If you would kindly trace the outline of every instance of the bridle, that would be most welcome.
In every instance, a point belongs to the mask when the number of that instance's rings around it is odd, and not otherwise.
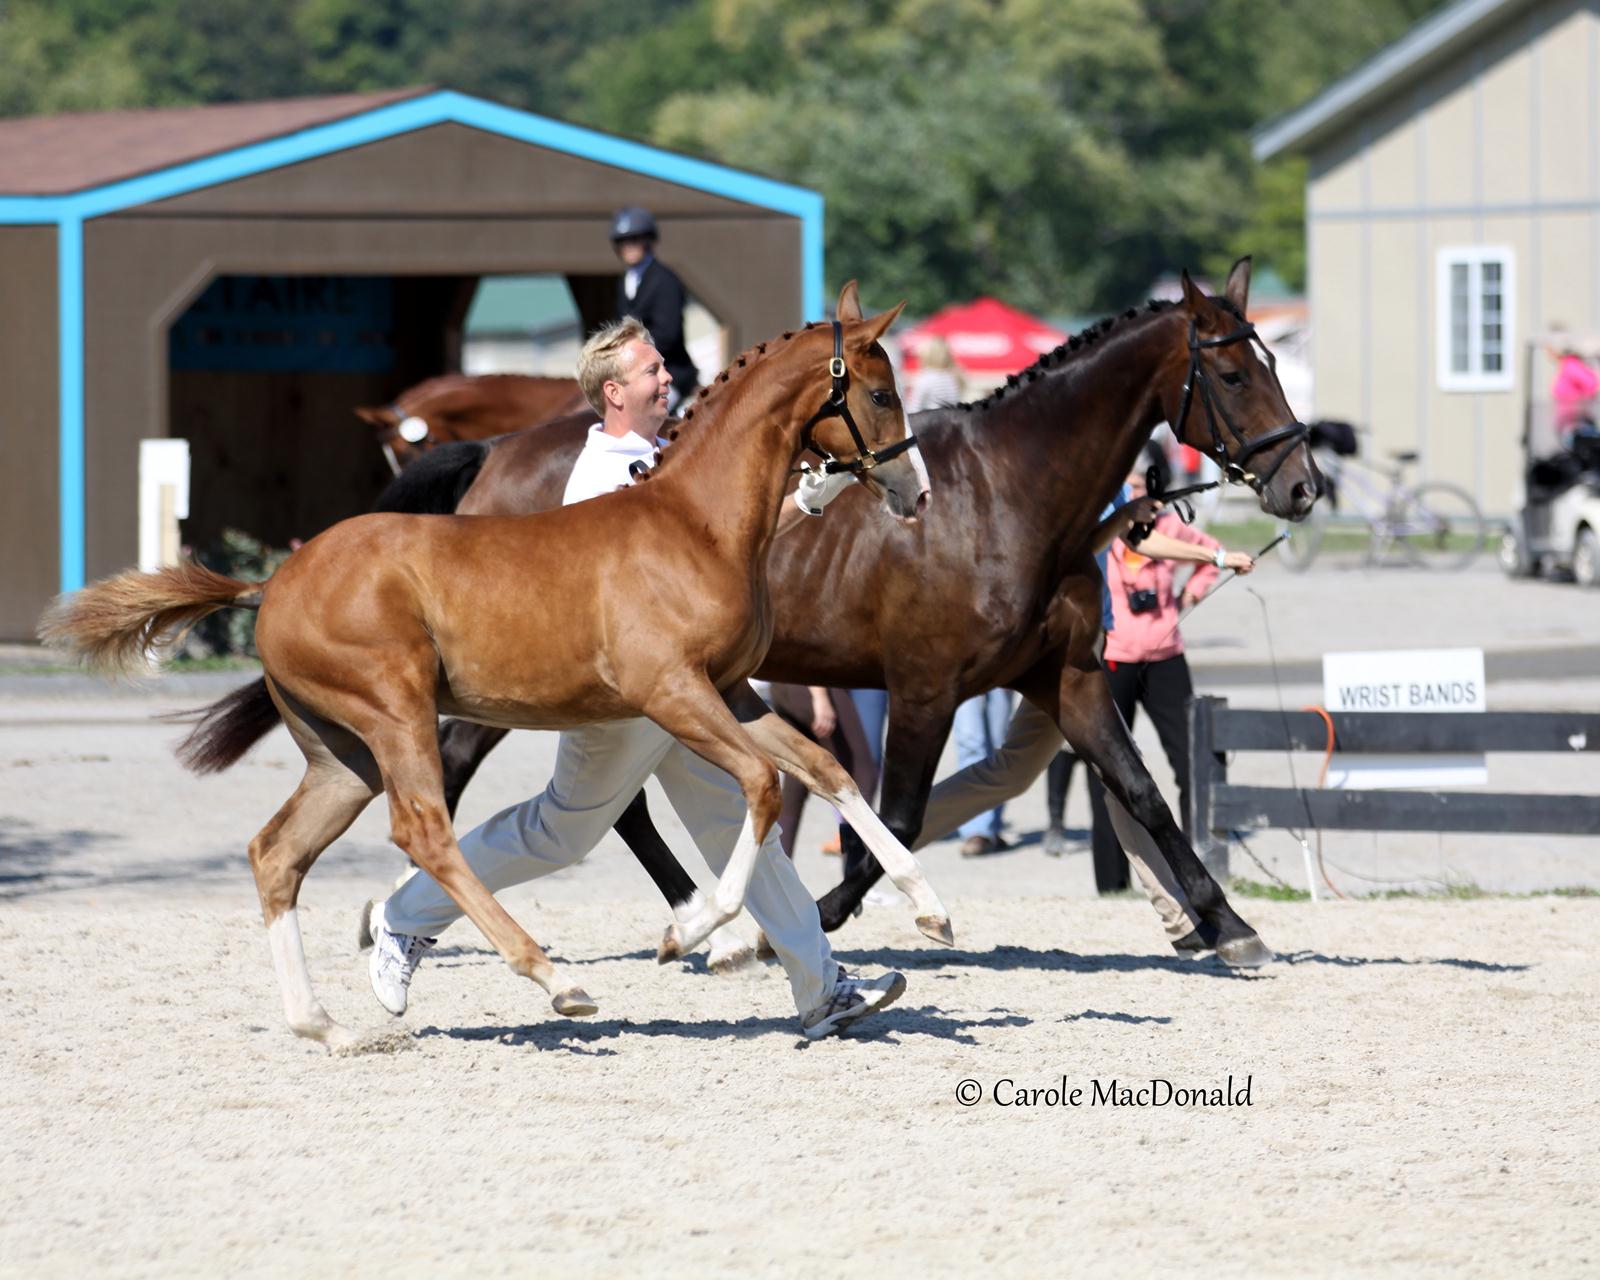
[[[828,366],[832,384],[830,395],[802,427],[801,440],[803,445],[825,459],[823,470],[831,475],[846,472],[858,474],[866,472],[912,448],[917,440],[908,430],[906,438],[876,452],[867,445],[850,412],[847,401],[847,371],[842,352],[842,323],[833,319],[833,354]],[[855,458],[848,460],[835,459],[816,446],[812,438],[812,428],[819,422],[834,416],[841,417],[848,429],[858,452]]]
[[[1199,389],[1217,461],[1229,483],[1246,483],[1260,494],[1296,446],[1309,438],[1310,428],[1295,420],[1250,439],[1241,432],[1216,397],[1201,359],[1201,351],[1242,341],[1255,341],[1264,355],[1270,372],[1276,377],[1276,358],[1249,323],[1219,338],[1199,339],[1195,320],[1190,319],[1188,335],[1190,359],[1183,387],[1180,409],[1172,425],[1180,440],[1195,388]],[[1218,487],[1219,481],[1200,483],[1173,490],[1163,489],[1161,469],[1153,465],[1146,472],[1147,495],[1174,508],[1186,524],[1194,521],[1194,510],[1185,498]],[[1252,456],[1287,442],[1286,446],[1262,476],[1244,467]],[[1155,525],[1134,525],[1127,539],[1130,546],[1138,546]],[[1240,449],[1230,458],[1218,423],[1219,417]]]
[[[1270,482],[1294,448],[1309,438],[1309,427],[1295,420],[1253,438],[1246,437],[1228,415],[1225,408],[1218,400],[1201,359],[1202,350],[1253,340],[1259,345],[1270,371],[1275,375],[1275,357],[1258,335],[1253,324],[1247,323],[1223,337],[1199,339],[1195,320],[1190,318],[1188,340],[1190,359],[1183,387],[1180,410],[1172,426],[1181,439],[1194,391],[1198,389],[1206,414],[1216,460],[1230,483],[1246,483],[1259,494]],[[1287,442],[1286,446],[1263,475],[1259,475],[1244,466],[1255,455]],[[1219,418],[1233,438],[1237,450],[1231,457],[1218,424]]]

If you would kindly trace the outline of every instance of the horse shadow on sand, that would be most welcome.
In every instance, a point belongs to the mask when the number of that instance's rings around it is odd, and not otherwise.
[[[835,959],[851,968],[890,968],[905,972],[925,972],[946,969],[969,970],[1099,973],[1165,972],[1218,979],[1245,980],[1261,976],[1258,972],[1228,969],[1213,957],[1196,960],[1170,955],[1138,955],[1123,953],[1079,953],[1056,948],[1046,949],[1004,944],[985,951],[945,948],[881,947],[868,949],[834,950]],[[655,950],[642,950],[563,960],[567,966],[581,966],[628,960],[655,961]],[[687,972],[710,974],[703,952],[679,962]]]
[[[71,865],[71,856],[117,841],[117,834],[85,829],[42,829],[24,820],[12,819],[0,833],[0,900],[16,900],[33,894],[73,888],[92,887],[108,878],[103,871]]]
[[[797,1050],[809,1049],[814,1043],[797,1034],[795,1015],[776,1017],[753,1017],[735,1020],[710,1018],[691,1022],[667,1018],[638,1021],[619,1019],[549,1022],[511,1026],[424,1027],[415,1034],[418,1040],[441,1037],[468,1042],[496,1041],[510,1048],[557,1051],[586,1056],[615,1056],[620,1052],[610,1044],[636,1036],[697,1041],[750,1040],[769,1035],[792,1041]],[[990,1010],[986,1016],[955,1016],[930,1006],[915,1007],[895,1005],[829,1039],[852,1041],[898,1043],[909,1036],[925,1036],[947,1042],[974,1046],[979,1043],[972,1032],[984,1028],[1029,1026],[1033,1019],[1001,1009]]]
[[[1522,963],[1502,963],[1450,957],[1426,957],[1408,958],[1395,956],[1381,957],[1331,955],[1305,950],[1293,952],[1279,953],[1276,958],[1277,963],[1289,967],[1300,965],[1315,964],[1349,968],[1376,966],[1426,967],[1433,966],[1450,967],[1472,972],[1493,973],[1512,973],[1529,971],[1534,965]]]

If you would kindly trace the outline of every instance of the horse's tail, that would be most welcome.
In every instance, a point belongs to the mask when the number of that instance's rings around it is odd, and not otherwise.
[[[490,451],[493,440],[451,442],[437,446],[406,466],[380,495],[373,507],[375,511],[420,514],[451,514],[479,473]]]
[[[113,674],[138,674],[166,655],[197,621],[225,607],[258,607],[262,585],[220,575],[192,561],[148,573],[131,569],[72,593],[58,596],[44,612],[37,633],[46,644],[74,652],[88,666]]]
[[[179,721],[193,721],[196,725],[175,751],[178,759],[190,771],[203,775],[224,771],[233,765],[280,721],[281,716],[269,692],[264,678],[258,678],[236,689],[208,707],[196,712],[182,712],[166,718]]]

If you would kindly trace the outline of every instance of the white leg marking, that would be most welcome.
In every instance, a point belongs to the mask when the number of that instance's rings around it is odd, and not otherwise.
[[[685,901],[673,906],[674,919],[681,923],[687,923],[703,910],[705,900],[700,891],[696,888]]]
[[[756,958],[755,949],[737,930],[728,925],[719,925],[708,934],[709,950],[706,963],[714,972],[726,974],[741,968]],[[673,907],[674,917],[681,929],[687,929],[695,920],[696,916],[708,910],[703,896],[697,889],[685,901]]]
[[[760,849],[754,835],[752,816],[747,811],[733,852],[713,896],[720,924],[733,920],[742,908]]]
[[[668,931],[668,939],[672,945],[665,954],[687,955],[708,938],[714,930],[736,918],[741,910],[760,848],[754,837],[752,818],[747,810],[735,847],[711,901],[697,905],[698,893],[686,906],[685,911]]]
[[[286,1020],[295,1034],[321,1041],[332,1048],[353,1044],[357,1037],[333,1021],[316,999],[304,953],[296,909],[291,908],[268,925],[269,943],[283,998]]]
[[[925,918],[935,925],[942,923],[948,930],[948,914],[926,878],[919,862],[898,840],[873,811],[858,791],[852,788],[830,798],[877,858],[895,885],[911,899],[920,925]]]

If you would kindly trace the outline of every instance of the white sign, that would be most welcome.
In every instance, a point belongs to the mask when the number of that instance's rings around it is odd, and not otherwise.
[[[140,440],[138,492],[139,532],[139,568],[148,573],[176,560],[177,534],[176,522],[189,516],[190,457],[188,441],[183,439],[154,438]]]
[[[1482,649],[1333,652],[1324,655],[1324,706],[1331,712],[1481,712],[1487,709]],[[1365,789],[1485,785],[1489,779],[1483,754],[1441,755],[1355,755],[1340,753],[1330,763],[1326,786],[1335,789]]]

